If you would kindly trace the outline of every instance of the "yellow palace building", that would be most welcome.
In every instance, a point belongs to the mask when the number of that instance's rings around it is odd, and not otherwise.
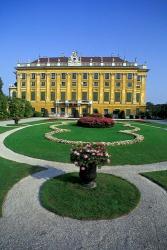
[[[9,92],[10,96],[14,96],[28,100],[36,111],[42,111],[46,108],[49,113],[55,114],[58,116],[71,116],[77,108],[80,114],[98,112],[103,114],[108,113],[116,113],[123,110],[125,111],[126,116],[138,114],[141,111],[145,111],[146,79],[148,70],[146,65],[140,65],[136,62],[130,62],[114,56],[110,57],[82,57],[78,56],[77,52],[73,52],[70,57],[43,57],[29,63],[18,63],[16,67],[16,84],[9,87]]]

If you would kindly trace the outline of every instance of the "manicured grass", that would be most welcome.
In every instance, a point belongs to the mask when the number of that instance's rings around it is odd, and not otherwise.
[[[166,150],[167,152],[167,131],[149,126],[150,125],[145,126],[142,124],[133,122],[132,125],[136,124],[136,126],[141,128],[140,134],[144,135],[145,138],[143,142],[135,144],[123,146],[108,147],[108,151],[111,155],[111,165],[140,164],[157,162],[166,161],[167,157]],[[24,128],[23,130],[18,131],[6,138],[5,142],[6,146],[13,150],[22,154],[31,156],[37,158],[61,162],[70,162],[70,151],[71,145],[67,145],[50,141],[44,138],[44,134],[49,131],[51,131],[49,128],[50,124],[41,125]],[[103,132],[107,133],[110,131],[109,128],[103,129],[100,128],[96,141],[105,136]],[[113,137],[116,132],[116,127],[121,125],[117,124],[111,129]],[[93,138],[97,137],[93,134],[94,129],[90,128],[90,132],[89,135]],[[81,132],[75,134],[73,130],[73,135],[80,140]],[[117,136],[123,136],[119,132]],[[70,132],[64,134],[68,134],[70,137]],[[80,130],[84,131],[85,127]],[[122,127],[122,129],[126,129],[126,127]],[[62,126],[63,129],[67,126]],[[88,136],[85,134],[85,138]]]
[[[166,190],[167,190],[167,170],[163,170],[165,171],[148,172],[140,174],[147,178],[156,183],[162,187]]]
[[[0,216],[2,216],[2,205],[5,197],[7,193],[12,187],[14,184],[24,177],[25,177],[29,175],[42,170],[42,168],[38,167],[31,166],[26,164],[22,164],[7,160],[0,157]]]
[[[97,187],[94,189],[86,189],[80,185],[78,173],[70,173],[52,179],[44,183],[40,191],[40,196],[41,204],[47,209],[62,216],[71,217],[77,219],[108,219],[115,218],[128,213],[138,204],[140,198],[140,194],[138,190],[135,186],[124,180],[115,176],[110,175],[106,174],[98,174],[97,179]]]
[[[124,134],[122,133],[117,133],[121,130],[125,130],[127,128],[122,125],[123,124],[118,124],[111,128],[89,128],[76,126],[76,123],[72,122],[67,125],[63,125],[58,127],[64,129],[68,129],[71,131],[69,132],[65,132],[58,134],[53,135],[58,138],[75,141],[81,140],[79,141],[98,142],[102,142],[100,141],[106,142],[111,141],[109,142],[125,140],[129,140],[134,138],[133,136]]]
[[[2,133],[10,130],[14,128],[4,127],[0,127],[0,135]]]

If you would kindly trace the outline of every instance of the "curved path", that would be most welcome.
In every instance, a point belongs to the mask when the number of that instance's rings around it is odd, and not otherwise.
[[[143,172],[161,170],[167,169],[167,162],[152,164],[133,166],[128,166],[104,167],[99,171],[122,177],[135,184],[141,192],[141,199],[137,208],[127,215],[113,220],[89,221],[81,221],[68,218],[64,218],[56,215],[46,210],[40,205],[38,197],[40,186],[48,179],[54,176],[59,175],[65,172],[78,171],[74,165],[36,159],[16,153],[5,147],[3,143],[4,139],[12,133],[23,128],[22,127],[0,134],[0,151],[2,157],[19,162],[47,167],[48,169],[27,177],[18,182],[9,192],[6,198],[3,208],[3,216],[0,220],[0,249],[6,250],[11,249],[15,249],[19,250],[26,249],[90,249],[109,249],[118,250],[145,249],[156,250],[167,249],[167,192],[152,182],[137,173]]]

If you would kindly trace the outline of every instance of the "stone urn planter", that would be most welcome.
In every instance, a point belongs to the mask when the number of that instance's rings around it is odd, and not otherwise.
[[[82,185],[86,186],[84,187],[92,188],[96,187],[96,182],[95,180],[97,176],[97,166],[94,164],[89,164],[88,167],[82,166],[80,166],[79,176],[81,181]]]
[[[96,187],[96,183],[95,180],[97,176],[97,168],[99,168],[106,163],[109,163],[110,159],[109,160],[110,157],[106,150],[106,148],[104,144],[103,143],[99,143],[95,144],[87,143],[89,144],[80,144],[71,149],[71,154],[70,156],[73,163],[80,168],[79,175],[81,183],[84,187],[91,188],[92,188]]]

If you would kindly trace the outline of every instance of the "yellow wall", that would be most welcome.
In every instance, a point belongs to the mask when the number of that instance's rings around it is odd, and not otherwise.
[[[31,102],[36,111],[41,111],[41,108],[46,108],[51,113],[51,108],[55,108],[55,102],[56,100],[60,100],[61,96],[61,92],[66,92],[66,100],[71,100],[71,93],[76,91],[77,95],[77,100],[82,100],[82,93],[83,91],[88,93],[88,100],[93,101],[93,92],[98,91],[98,101],[93,102],[89,107],[89,112],[93,113],[93,109],[98,109],[99,113],[104,113],[104,109],[108,109],[110,113],[111,112],[116,109],[124,110],[126,113],[126,109],[130,109],[131,114],[136,114],[136,108],[141,111],[145,111],[145,90],[147,70],[143,69],[126,67],[125,68],[109,67],[51,67],[40,67],[30,68],[27,67],[23,68],[17,68],[16,75],[17,73],[17,96],[21,99],[22,92],[26,92],[26,99]],[[126,93],[131,91],[132,95],[132,102],[126,102]],[[72,73],[77,73],[76,87],[72,87],[72,82],[76,82],[72,78]],[[115,102],[115,92],[120,92],[121,100],[120,102]],[[109,92],[109,102],[104,102],[104,92]],[[45,92],[45,101],[40,100],[41,91]],[[81,106],[77,108],[81,114],[82,112],[82,108],[87,107],[88,105],[81,104]],[[115,76],[116,72],[121,74],[121,79],[117,81]],[[33,90],[35,93],[35,101],[31,101],[31,93]],[[141,97],[139,102],[136,101],[136,93],[140,93]],[[106,80],[104,79],[105,73],[110,73],[110,79]],[[88,73],[88,80],[83,80],[83,73]],[[128,80],[127,75],[129,73],[133,73],[132,80]],[[55,93],[55,101],[54,101],[51,101],[51,92]],[[41,73],[46,73],[46,79],[44,80],[41,79]],[[51,79],[51,73],[56,73],[56,79],[54,80]],[[61,73],[66,73],[66,80],[61,79]],[[94,79],[94,73],[99,73],[99,79],[97,80]],[[71,104],[66,111],[69,115],[71,112]],[[128,89],[127,85],[128,81],[132,83],[132,87]],[[21,78],[22,73],[26,73],[26,78],[25,80]],[[35,80],[31,79],[31,74],[35,72]],[[87,82],[89,86],[85,87],[83,86],[83,82]],[[116,82],[120,82],[120,88],[115,86]],[[141,77],[141,81],[137,81],[137,77],[139,74]],[[66,86],[62,88],[62,82],[66,82]],[[94,87],[94,82],[98,82],[98,87]],[[105,82],[109,82],[109,87],[105,87]],[[46,82],[44,87],[41,86],[41,82]],[[26,86],[22,88],[22,82],[25,82]],[[35,87],[31,86],[31,82],[35,82]],[[51,86],[51,82],[55,82],[55,86]],[[60,110],[60,106],[65,106],[63,104],[59,105],[59,112]],[[137,88],[137,84],[140,84],[140,88]]]

